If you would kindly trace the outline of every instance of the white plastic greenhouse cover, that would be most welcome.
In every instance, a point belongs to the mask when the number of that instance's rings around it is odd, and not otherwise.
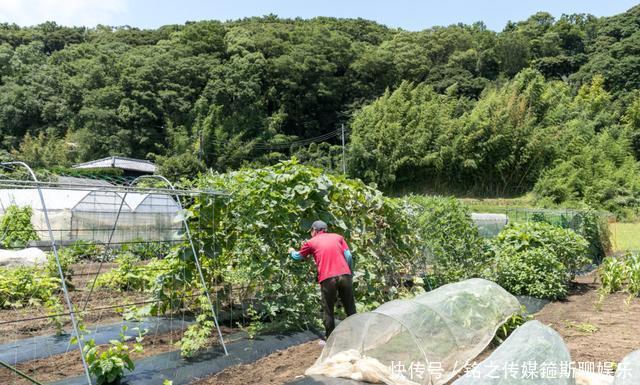
[[[455,385],[576,385],[571,368],[570,354],[562,338],[557,332],[537,321],[529,321],[517,329],[484,361],[453,383]]]
[[[180,207],[171,196],[155,193],[147,194],[114,192],[97,188],[89,188],[85,190],[55,189],[42,189],[43,195],[55,238],[61,240],[82,240],[107,242],[110,238],[112,242],[121,242],[141,238],[149,240],[172,240],[182,225],[174,223],[175,216],[179,213]],[[29,206],[33,208],[32,222],[40,238],[49,239],[41,201],[37,189],[1,189],[0,194],[0,215],[10,205]],[[118,227],[112,239],[110,235],[117,216]],[[117,214],[122,203],[121,214]]]
[[[351,316],[341,322],[331,334],[321,355],[313,368],[321,368],[324,361],[331,364],[331,358],[345,352],[377,361],[378,367],[385,367],[411,381],[400,379],[390,383],[444,384],[463,368],[466,362],[476,357],[490,342],[499,326],[520,309],[517,299],[495,283],[480,278],[446,285],[408,300],[395,300],[384,304],[372,312],[362,313]]]
[[[614,383],[614,385],[636,385],[640,384],[640,349],[627,355],[623,360],[617,367]]]

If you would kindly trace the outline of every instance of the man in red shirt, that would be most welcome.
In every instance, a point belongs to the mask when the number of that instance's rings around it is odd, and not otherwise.
[[[327,232],[327,224],[319,220],[312,223],[311,234],[312,238],[304,243],[299,252],[292,248],[289,249],[290,256],[295,260],[307,259],[312,254],[318,271],[318,281],[321,287],[322,301],[324,314],[323,320],[327,339],[335,327],[334,311],[337,298],[339,296],[348,317],[356,313],[355,301],[353,293],[351,263],[352,265],[352,255],[343,237],[337,234]]]

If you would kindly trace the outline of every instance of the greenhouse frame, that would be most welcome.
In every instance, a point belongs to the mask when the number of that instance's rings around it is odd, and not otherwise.
[[[118,219],[111,243],[120,243],[142,238],[148,241],[171,239],[182,226],[173,220],[180,211],[178,203],[170,195],[154,193],[122,192],[113,191],[108,187],[88,187],[84,190],[59,188],[42,190],[56,241],[71,241],[82,240],[103,243],[108,242],[117,217]],[[11,204],[20,207],[29,206],[33,209],[32,223],[41,240],[48,238],[47,229],[43,210],[37,189],[30,188],[26,189],[0,189],[0,216]]]

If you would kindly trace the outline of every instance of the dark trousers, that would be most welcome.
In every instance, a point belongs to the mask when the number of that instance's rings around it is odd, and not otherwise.
[[[321,290],[323,310],[323,321],[325,329],[325,332],[327,339],[335,327],[334,310],[338,295],[343,305],[345,311],[348,317],[356,313],[355,301],[353,291],[351,275],[346,274],[329,278],[321,282]]]

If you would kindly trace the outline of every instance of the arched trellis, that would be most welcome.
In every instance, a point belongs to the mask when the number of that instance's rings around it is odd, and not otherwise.
[[[228,353],[219,325],[215,310],[202,270],[198,256],[186,218],[183,215],[182,221],[187,238],[194,257],[194,261],[196,265],[201,283],[211,310],[215,325],[221,344],[226,356]],[[130,188],[136,185],[140,180],[147,179],[153,179],[160,180],[168,186],[171,191],[176,192],[175,186],[166,178],[160,175],[144,175],[136,178],[128,184]],[[117,227],[118,221],[129,190],[124,192],[111,232],[108,239],[107,246],[111,243],[114,234]],[[98,273],[93,280],[87,297],[83,306],[84,311],[92,294],[100,271],[105,259],[103,257],[98,269]],[[183,210],[179,195],[176,193],[174,197],[180,209]],[[215,195],[220,193],[209,192],[215,202]]]
[[[1,162],[0,166],[7,167],[22,167],[26,169],[31,179],[30,181],[0,178],[0,185],[6,188],[29,189],[37,189],[42,211],[50,240],[50,246],[54,256],[61,282],[61,287],[73,329],[73,336],[77,343],[88,385],[92,385],[92,379],[83,351],[84,346],[76,313],[85,311],[96,285],[97,278],[100,273],[106,258],[102,258],[83,305],[75,310],[67,287],[58,251],[60,246],[55,237],[46,202],[42,189],[84,190],[91,190],[95,189],[117,193],[121,197],[120,204],[113,225],[110,229],[107,242],[100,242],[106,246],[103,252],[107,253],[112,245],[113,238],[128,194],[157,194],[169,197],[177,203],[181,212],[184,208],[180,197],[199,195],[206,195],[215,202],[216,197],[226,195],[220,192],[208,190],[184,189],[178,189],[166,178],[160,175],[145,175],[135,179],[125,186],[86,185],[75,183],[70,183],[39,181],[32,169],[25,162]],[[229,354],[221,331],[213,302],[203,273],[200,259],[198,255],[186,217],[182,216],[181,220],[185,235],[192,253],[205,296],[208,302],[219,338],[225,354]],[[165,187],[138,187],[139,182],[146,179],[155,179],[163,183]],[[67,350],[72,343],[70,341]]]
[[[92,384],[91,376],[84,355],[83,343],[80,335],[77,321],[75,317],[74,311],[67,287],[63,270],[61,265],[56,243],[53,233],[53,230],[49,218],[44,197],[38,179],[30,166],[23,162],[15,161],[17,162],[1,162],[2,166],[20,166],[26,169],[33,181],[37,189],[44,215],[48,234],[51,241],[51,246],[61,283],[61,287],[63,291],[63,295],[69,312],[69,316],[71,321],[74,335],[76,339],[82,362],[84,371],[87,378],[88,384]]]

